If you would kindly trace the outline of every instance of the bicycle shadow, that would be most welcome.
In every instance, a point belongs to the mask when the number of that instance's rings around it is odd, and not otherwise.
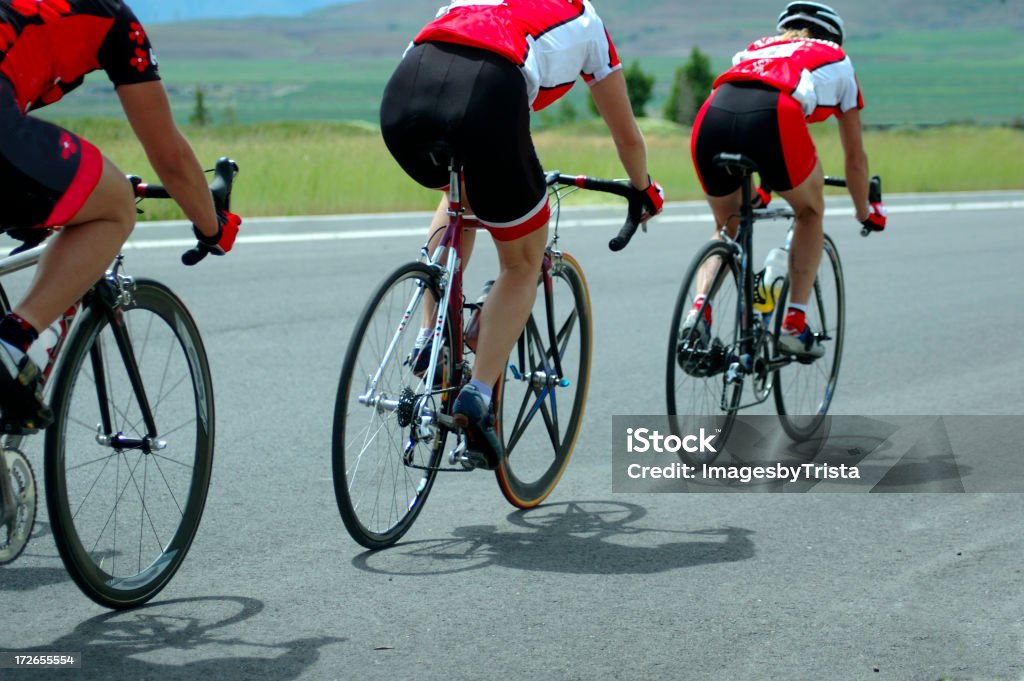
[[[509,531],[490,525],[467,526],[454,529],[452,538],[416,541],[399,544],[385,551],[366,551],[354,557],[351,563],[358,569],[374,573],[416,576],[451,574],[497,566],[522,570],[587,575],[651,574],[709,564],[736,562],[754,557],[753,531],[744,528],[728,527],[688,531],[646,527],[636,524],[648,513],[643,507],[625,502],[595,501],[575,501],[546,505],[527,511],[516,511],[507,516],[510,523],[525,529]],[[687,541],[665,541],[655,544],[648,535],[687,536]],[[646,535],[637,542],[630,538]]]
[[[956,452],[940,417],[895,417],[890,420],[874,417],[832,416],[826,419],[820,432],[816,436],[795,443],[768,417],[754,416],[738,421],[723,456],[714,463],[720,468],[783,465],[787,466],[812,465],[854,468],[858,469],[859,478],[827,480],[831,489],[876,493],[885,492],[933,492],[964,493],[964,480],[976,474],[968,452]],[[798,480],[763,480],[755,484],[721,483],[717,481],[705,491],[781,492],[814,492],[819,480],[803,478]],[[898,435],[904,439],[896,445],[893,438]]]
[[[299,678],[319,660],[322,646],[348,640],[340,637],[322,636],[270,643],[247,640],[231,633],[231,629],[260,614],[265,606],[260,600],[244,597],[204,597],[189,599],[177,599],[148,604],[132,610],[105,613],[81,622],[74,630],[50,643],[18,650],[26,653],[56,651],[81,653],[82,666],[74,670],[72,676],[87,679],[160,679],[164,681],[193,681],[197,679],[214,679],[224,681],[250,678],[258,669],[258,676],[285,681]],[[40,670],[4,670],[16,677],[20,671],[27,677],[39,678]]]

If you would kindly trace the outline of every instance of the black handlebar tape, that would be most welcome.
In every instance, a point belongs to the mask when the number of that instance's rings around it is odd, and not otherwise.
[[[620,230],[619,234],[610,240],[609,245],[610,250],[614,252],[620,251],[626,247],[635,233],[638,227],[638,223],[630,216]]]

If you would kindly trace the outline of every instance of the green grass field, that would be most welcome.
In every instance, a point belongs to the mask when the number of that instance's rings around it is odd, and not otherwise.
[[[937,30],[859,36],[847,47],[856,67],[867,105],[863,117],[868,126],[929,125],[963,122],[1003,124],[1024,119],[1024,34],[1009,27],[959,31]],[[402,53],[397,47],[392,56],[358,58],[313,54],[309,56],[168,58],[161,61],[161,69],[178,121],[187,122],[194,107],[196,87],[202,87],[214,123],[290,120],[377,121],[381,90]],[[90,75],[82,89],[53,106],[46,116],[64,118],[118,115],[118,104],[103,73]],[[659,118],[669,91],[673,74],[684,58],[636,55],[642,69],[655,76],[653,98],[647,108],[648,115]],[[578,111],[586,112],[586,87],[578,84],[569,97]],[[718,72],[727,68],[732,49],[727,53],[713,54],[712,69]],[[623,52],[624,61],[631,64],[635,57]],[[741,49],[744,39],[737,37],[734,49]]]
[[[204,164],[211,167],[218,156],[231,155],[241,166],[233,204],[242,215],[255,216],[430,210],[437,201],[436,193],[419,187],[404,174],[387,152],[376,128],[363,123],[293,122],[183,128]],[[882,175],[886,192],[1004,189],[1021,189],[1020,158],[1024,157],[1024,129],[960,126],[927,129],[868,131],[865,136],[873,173]],[[535,142],[545,167],[580,174],[619,178],[623,174],[610,139],[598,120],[537,132]],[[643,125],[649,148],[651,174],[666,187],[669,200],[698,199],[702,197],[689,157],[689,130],[657,120],[644,120]],[[126,124],[114,119],[78,119],[64,122],[98,146],[125,171],[155,180],[142,152]],[[835,128],[828,123],[813,127],[827,173],[842,175],[842,157]],[[180,217],[170,202],[150,201],[143,219],[164,219]]]

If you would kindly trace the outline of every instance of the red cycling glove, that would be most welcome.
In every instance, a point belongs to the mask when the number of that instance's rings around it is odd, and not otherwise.
[[[200,244],[208,253],[220,256],[230,251],[236,239],[242,221],[239,216],[227,211],[217,211],[219,229],[215,236],[206,236],[193,225],[193,230]]]
[[[189,266],[195,265],[209,254],[221,256],[230,251],[236,239],[242,219],[237,215],[224,210],[217,210],[218,222],[218,233],[212,236],[206,236],[193,224],[193,230],[198,242],[196,246],[182,254],[182,262]]]
[[[664,191],[660,184],[655,182],[648,177],[649,182],[648,188],[641,190],[644,213],[641,221],[644,221],[658,214],[662,211],[664,204]]]
[[[881,231],[885,229],[887,222],[887,212],[883,202],[871,202],[869,205],[869,213],[867,218],[861,222],[864,229],[871,231]]]
[[[760,186],[756,188],[756,195],[753,199],[753,208],[758,209],[767,208],[771,200],[772,195],[770,190]]]

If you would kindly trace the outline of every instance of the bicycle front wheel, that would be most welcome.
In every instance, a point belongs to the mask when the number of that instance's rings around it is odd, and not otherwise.
[[[581,267],[573,257],[564,253],[554,256],[550,273],[553,286],[550,293],[545,291],[543,276],[534,311],[510,356],[497,395],[498,428],[505,448],[505,455],[496,471],[499,486],[506,499],[517,508],[531,508],[542,502],[556,486],[570,459],[582,422],[590,376],[592,327],[589,293]],[[557,356],[561,369],[560,375],[555,362]]]
[[[56,421],[45,432],[45,482],[48,510],[57,547],[69,574],[84,593],[99,604],[118,610],[143,604],[164,588],[182,563],[199,526],[210,480],[214,447],[214,406],[212,382],[205,351],[194,321],[182,302],[165,285],[139,279],[113,316],[92,305],[85,308],[64,352],[51,399]],[[148,417],[156,427],[153,433],[146,423]]]
[[[435,276],[424,264],[410,263],[393,272],[373,294],[357,322],[344,359],[335,407],[332,462],[335,493],[341,517],[352,538],[366,548],[379,549],[392,545],[408,531],[424,505],[435,478],[447,433],[436,417],[450,408],[452,371],[450,325],[445,329],[433,386],[428,389],[422,369],[416,367],[418,353],[414,348],[422,320],[424,298],[440,298]]]
[[[803,441],[815,435],[823,422],[833,398],[839,372],[844,336],[845,308],[845,294],[842,268],[837,249],[829,236],[825,234],[824,249],[807,309],[807,322],[825,350],[825,355],[808,363],[794,361],[776,372],[774,397],[782,428],[794,440]],[[788,278],[781,294],[781,303],[777,309],[785,310],[788,303],[789,283]],[[776,313],[773,328],[777,338],[782,322],[782,315]]]
[[[723,242],[711,241],[698,252],[684,277],[672,316],[666,371],[667,413],[671,433],[680,438],[703,430],[717,433],[715,450],[721,451],[732,427],[741,398],[742,383],[727,381],[727,370],[739,355],[740,323],[743,298],[739,266],[729,246]],[[709,463],[717,456],[716,452],[687,453],[681,449],[680,456],[688,463],[694,465]],[[704,296],[704,302],[697,308],[698,296]]]

